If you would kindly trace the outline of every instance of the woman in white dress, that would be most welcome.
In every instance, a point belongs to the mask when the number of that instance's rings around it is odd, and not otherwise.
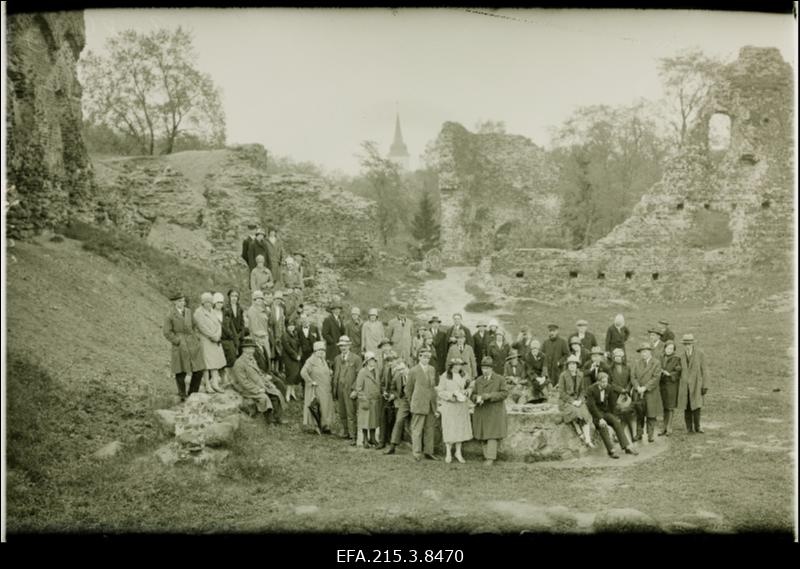
[[[465,370],[465,362],[459,358],[453,358],[448,363],[448,370],[440,376],[440,381],[436,389],[437,391],[442,422],[442,438],[446,446],[446,453],[445,462],[452,463],[452,447],[455,446],[455,458],[461,463],[465,462],[461,451],[463,442],[473,439],[469,402],[470,388],[468,387],[469,377]]]

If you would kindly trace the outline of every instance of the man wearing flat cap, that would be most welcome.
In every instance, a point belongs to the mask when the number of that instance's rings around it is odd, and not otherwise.
[[[593,333],[588,331],[588,322],[584,319],[579,319],[576,323],[576,331],[571,335],[578,338],[581,343],[583,349],[586,353],[590,353],[593,347],[598,345],[596,338]]]
[[[673,331],[669,329],[669,322],[663,319],[659,321],[659,328],[662,341],[666,343],[666,342],[670,340],[675,341],[675,335]]]
[[[344,324],[341,317],[341,313],[342,307],[340,302],[334,301],[328,307],[330,314],[324,319],[322,327],[322,335],[323,339],[326,343],[326,358],[328,359],[329,365],[333,366],[333,361],[339,352],[337,345],[340,337],[345,334]]]
[[[652,350],[653,357],[660,362],[663,358],[665,345],[662,339],[660,329],[653,327],[648,329],[649,340]]]
[[[342,429],[341,438],[350,440],[351,447],[356,445],[358,433],[357,428],[357,411],[356,402],[351,397],[357,377],[362,367],[362,361],[359,355],[350,352],[351,341],[345,334],[338,339],[337,345],[341,353],[334,358],[333,365],[333,396],[337,403],[338,414]]]
[[[542,343],[542,351],[547,359],[548,369],[548,377],[554,387],[557,385],[560,374],[570,353],[569,347],[566,340],[559,336],[559,325],[550,323],[548,326],[548,338]]]
[[[706,366],[703,352],[696,349],[694,334],[684,334],[681,341],[685,350],[681,357],[681,374],[678,389],[678,397],[677,410],[684,409],[685,424],[688,433],[705,433],[701,426],[701,412],[704,402],[704,397],[708,391]]]
[[[163,335],[171,344],[171,370],[175,377],[179,396],[181,401],[185,400],[187,396],[185,382],[187,374],[191,377],[188,395],[198,392],[206,367],[201,345],[195,334],[191,311],[187,309],[184,294],[176,293],[170,296],[173,306],[164,320],[162,331]]]

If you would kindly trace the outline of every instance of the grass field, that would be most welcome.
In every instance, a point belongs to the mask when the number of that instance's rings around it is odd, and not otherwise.
[[[19,246],[17,264],[9,268],[9,369],[7,521],[10,533],[51,531],[158,532],[324,531],[333,532],[585,532],[596,515],[613,508],[633,508],[650,516],[669,531],[729,531],[762,530],[790,532],[793,526],[794,407],[796,392],[792,314],[755,312],[741,307],[717,312],[700,306],[640,307],[625,313],[637,342],[649,324],[667,316],[677,334],[693,331],[707,357],[712,380],[704,413],[705,435],[684,435],[681,416],[676,420],[676,436],[654,442],[667,448],[652,459],[626,465],[625,457],[581,468],[552,463],[527,464],[500,461],[490,470],[475,459],[464,465],[413,461],[407,448],[388,458],[377,451],[354,448],[335,438],[302,433],[299,402],[291,402],[288,426],[268,426],[258,419],[245,419],[230,459],[217,470],[161,466],[152,453],[161,443],[148,414],[169,401],[174,389],[166,372],[168,348],[159,331],[164,298],[134,272],[69,243]],[[514,332],[525,322],[541,335],[548,321],[556,319],[568,333],[577,317],[587,318],[597,333],[614,317],[614,311],[588,306],[566,310],[528,304],[515,307],[515,317],[505,324]],[[399,271],[350,284],[350,294],[363,308],[378,303],[402,278]],[[104,462],[89,459],[90,452],[114,438],[127,443],[123,454]],[[57,277],[63,281],[55,299],[40,300]],[[83,294],[98,295],[96,310],[79,306]],[[53,326],[43,327],[30,320],[38,315],[51,317]]]

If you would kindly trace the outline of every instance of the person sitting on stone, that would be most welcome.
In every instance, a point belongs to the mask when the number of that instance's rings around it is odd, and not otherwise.
[[[580,361],[577,356],[572,355],[567,358],[567,369],[561,373],[558,381],[559,403],[559,410],[565,423],[570,423],[586,445],[591,448],[595,446],[591,439],[590,425],[593,419],[585,403],[585,385],[583,375],[579,368]]]
[[[601,438],[610,457],[615,459],[619,458],[619,454],[614,450],[607,428],[613,429],[622,448],[626,454],[635,455],[639,453],[632,448],[625,434],[623,425],[615,414],[615,406],[621,391],[609,383],[609,376],[607,372],[600,371],[596,382],[586,389],[586,402],[588,410],[592,416],[595,427]]]
[[[606,360],[604,351],[599,346],[595,346],[591,348],[590,357],[590,361],[586,362],[583,368],[584,374],[587,379],[589,385],[593,384],[597,382],[599,373],[604,372],[608,374],[610,369]]]
[[[620,348],[615,348],[612,353],[613,361],[608,371],[611,384],[617,388],[620,392],[628,395],[629,397],[633,395],[633,385],[631,379],[631,371],[629,366],[625,362],[625,352]],[[634,441],[641,439],[641,433],[637,434],[637,413],[635,408],[631,403],[629,398],[627,407],[623,408],[618,404],[615,411],[622,421],[629,427],[631,440]]]
[[[262,255],[256,255],[256,266],[251,270],[250,279],[250,285],[251,291],[265,291],[272,288],[274,285],[272,272],[265,265],[265,257]]]
[[[277,424],[285,424],[289,422],[282,418],[282,412],[286,404],[281,390],[270,375],[262,371],[256,362],[254,354],[259,345],[252,339],[248,337],[241,342],[242,354],[236,361],[232,369],[232,386],[242,397],[255,401],[257,411],[265,414],[267,422],[273,422]]]
[[[529,403],[543,403],[548,399],[545,391],[548,384],[548,367],[546,357],[540,350],[541,345],[538,340],[534,339],[530,342],[528,355],[524,357],[525,370],[531,391],[531,398]]]

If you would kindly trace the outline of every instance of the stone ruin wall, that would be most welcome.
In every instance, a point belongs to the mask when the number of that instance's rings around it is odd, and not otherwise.
[[[241,240],[250,233],[249,224],[277,227],[289,254],[299,250],[306,254],[311,264],[353,268],[372,266],[374,259],[374,203],[333,187],[321,178],[303,175],[270,175],[266,170],[267,152],[261,145],[245,145],[218,151],[189,151],[167,156],[99,160],[96,166],[99,196],[94,221],[115,226],[144,238],[152,245],[196,264],[212,263],[222,269],[242,269]]]
[[[775,48],[742,48],[738,60],[726,67],[721,81],[713,87],[700,112],[686,148],[666,166],[663,178],[643,197],[628,219],[584,251],[532,248],[508,248],[492,256],[491,267],[494,282],[507,294],[552,300],[600,300],[618,296],[643,299],[724,301],[732,295],[765,295],[764,285],[779,291],[789,289],[792,277],[792,222],[794,209],[792,85],[792,70]],[[730,118],[730,144],[720,151],[709,146],[709,121],[720,113]]]
[[[8,237],[25,238],[62,223],[73,213],[85,210],[93,192],[93,181],[91,167],[82,137],[81,86],[77,78],[76,63],[85,44],[84,18],[82,11],[26,14],[9,14],[7,21],[7,105],[8,135],[6,152],[7,166],[8,201],[11,205],[7,217]]]
[[[459,124],[449,122],[444,124],[436,142],[437,154],[436,168],[441,196],[442,253],[445,260],[453,264],[474,262],[498,249],[509,246],[532,246],[564,235],[557,223],[561,199],[549,192],[556,180],[556,172],[546,160],[545,151],[523,136],[491,133],[473,134]],[[483,178],[479,179],[469,170],[479,163]]]

